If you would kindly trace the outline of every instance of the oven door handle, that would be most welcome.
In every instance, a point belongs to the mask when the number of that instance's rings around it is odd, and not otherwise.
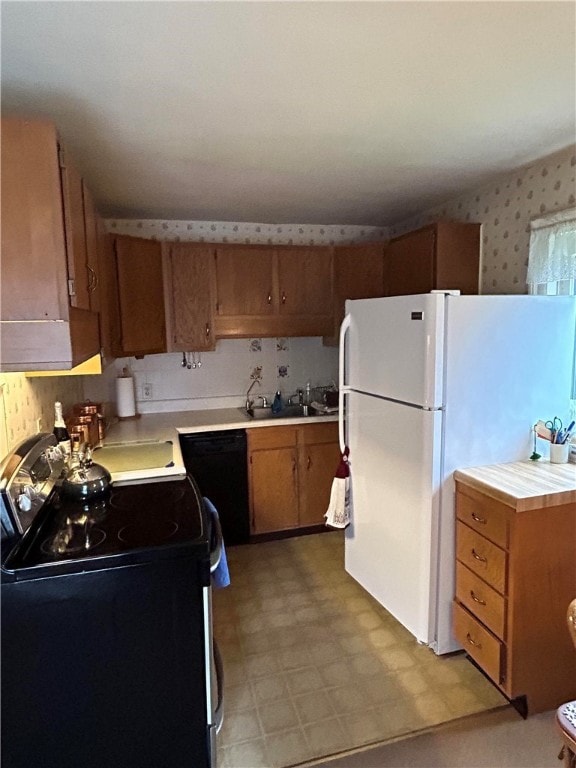
[[[213,641],[213,655],[216,674],[217,688],[218,692],[216,708],[214,714],[214,723],[216,727],[216,733],[220,732],[223,722],[224,716],[223,705],[224,683],[224,670],[221,655],[216,641]]]
[[[210,561],[210,572],[214,573],[220,562],[222,554],[223,540],[221,525],[217,512],[214,510],[210,509],[211,519],[211,538]]]

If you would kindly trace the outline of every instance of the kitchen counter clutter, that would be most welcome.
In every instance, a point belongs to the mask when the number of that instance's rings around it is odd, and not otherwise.
[[[118,421],[109,427],[105,443],[107,445],[114,443],[148,440],[161,440],[174,439],[179,434],[183,434],[235,429],[263,428],[303,423],[314,423],[332,421],[337,421],[337,415],[308,416],[283,418],[279,416],[272,419],[262,420],[253,420],[240,408],[216,409],[145,414],[137,419],[126,421]]]
[[[573,464],[555,465],[545,461],[512,463],[459,470],[454,473],[456,485],[456,592],[453,605],[455,635],[469,655],[524,715],[556,708],[563,702],[576,698],[576,683],[574,651],[566,626],[566,611],[576,592],[576,571],[574,557],[576,541],[576,469]]]

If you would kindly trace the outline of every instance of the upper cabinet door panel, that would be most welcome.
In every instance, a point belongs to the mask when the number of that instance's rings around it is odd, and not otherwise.
[[[124,355],[140,355],[166,352],[164,301],[161,244],[156,241],[130,237],[116,236],[115,242],[118,278],[122,347]]]
[[[321,247],[300,247],[277,249],[278,265],[279,305],[280,314],[313,316],[317,315],[332,316],[332,249]]]
[[[405,295],[427,293],[434,288],[435,256],[435,249],[436,229],[431,227],[420,230],[390,241],[385,251],[385,291],[387,296]]]
[[[273,261],[270,250],[266,249],[227,247],[217,247],[216,252],[217,314],[221,316],[259,316],[272,314],[275,309],[275,293]]]
[[[170,262],[169,279],[169,313],[171,320],[171,349],[175,351],[206,351],[214,349],[213,318],[214,299],[213,276],[215,246],[206,244],[182,243],[170,244],[169,257]]]
[[[3,117],[1,151],[1,307],[3,320],[59,320],[68,318],[67,270],[66,265],[61,188],[57,149],[57,136],[53,125],[43,121],[32,121]]]
[[[88,274],[88,281],[87,290],[89,298],[90,309],[94,311],[100,311],[100,283],[99,274],[100,272],[99,253],[101,249],[101,244],[99,228],[99,216],[95,207],[91,193],[85,183],[83,183],[83,192],[84,214],[86,241],[86,267]]]
[[[66,246],[69,278],[72,282],[70,292],[70,305],[82,309],[90,309],[89,276],[87,265],[86,234],[84,212],[84,202],[82,178],[66,154],[60,149],[60,159],[65,222]]]

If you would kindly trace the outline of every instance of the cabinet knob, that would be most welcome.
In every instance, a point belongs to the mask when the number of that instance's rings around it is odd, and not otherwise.
[[[486,601],[476,596],[473,590],[470,590],[470,595],[473,601],[474,601],[479,604],[484,606],[486,605]]]
[[[312,464],[311,458],[312,457],[308,456],[307,464],[307,468],[308,470],[310,469]]]
[[[211,331],[210,327],[210,324],[208,323],[206,323],[206,328],[205,333],[207,340],[210,336]]]
[[[272,296],[270,292],[269,291],[267,299],[267,303],[270,305],[272,302]]]
[[[473,520],[477,522],[482,524],[486,524],[487,523],[487,519],[479,517],[473,512],[471,514]]]
[[[281,299],[281,303],[284,305],[286,302],[286,295],[284,291],[282,293]]]

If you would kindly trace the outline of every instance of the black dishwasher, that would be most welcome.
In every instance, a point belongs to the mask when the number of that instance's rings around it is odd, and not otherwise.
[[[239,544],[248,542],[250,533],[249,518],[247,466],[247,443],[245,430],[225,430],[221,431],[197,433],[179,435],[183,457],[187,472],[193,476],[203,496],[210,498],[217,510],[220,518],[224,541],[228,544]]]

